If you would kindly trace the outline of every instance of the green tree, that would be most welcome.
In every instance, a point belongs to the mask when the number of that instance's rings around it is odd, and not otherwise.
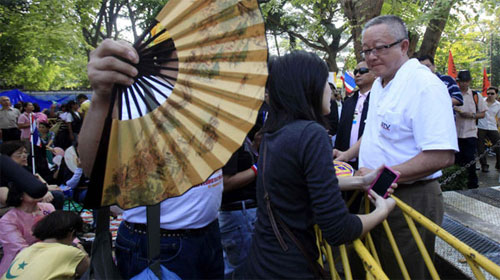
[[[351,40],[351,36],[344,32],[348,28],[348,24],[343,22],[342,10],[340,5],[340,1],[332,0],[271,0],[261,5],[266,21],[266,26],[273,26],[273,32],[280,32],[283,34],[287,34],[290,41],[290,48],[308,48],[322,55],[329,65],[330,70],[335,72],[339,71],[336,59],[339,52],[347,46]],[[297,46],[297,38],[303,45]]]
[[[0,4],[0,69],[0,87],[17,87],[36,90],[42,90],[79,87],[84,85],[82,81],[86,80],[86,58],[78,18],[73,9],[75,3],[71,0],[47,0],[43,1],[5,1]]]

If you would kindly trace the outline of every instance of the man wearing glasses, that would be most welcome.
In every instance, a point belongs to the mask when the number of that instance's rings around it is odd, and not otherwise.
[[[339,154],[339,159],[348,160],[359,155],[360,174],[364,174],[384,164],[401,173],[394,195],[439,225],[442,221],[444,210],[442,193],[437,178],[441,176],[441,169],[453,164],[454,154],[458,149],[452,106],[446,87],[437,76],[432,73],[416,59],[409,59],[407,53],[409,46],[408,33],[404,23],[399,17],[388,15],[374,18],[365,25],[362,34],[362,53],[369,69],[378,77],[373,84],[370,93],[370,100],[364,133],[361,139],[347,151]],[[411,279],[430,279],[424,262],[400,209],[393,210],[387,219],[405,263]],[[402,274],[384,230],[380,226],[371,231],[382,266],[389,279],[401,279]],[[435,236],[421,226],[416,226],[430,255],[433,256]]]
[[[339,123],[335,144],[335,148],[341,151],[347,150],[356,143],[363,133],[368,109],[370,89],[376,77],[369,70],[365,61],[361,61],[356,67],[354,71],[355,81],[358,88],[351,97],[345,100]],[[349,163],[356,169],[358,169],[358,161],[356,157]]]
[[[498,131],[498,123],[497,118],[500,118],[500,103],[496,99],[499,90],[495,87],[491,87],[487,89],[487,98],[485,99],[488,109],[485,114],[484,118],[478,120],[478,152],[480,155],[484,153],[485,147],[485,140],[488,139],[493,145],[498,144],[494,149],[496,156],[496,160],[495,169],[500,170],[500,143],[497,142],[500,141],[500,135]],[[488,172],[489,166],[487,162],[486,156],[480,158],[480,162],[482,167],[482,172]]]

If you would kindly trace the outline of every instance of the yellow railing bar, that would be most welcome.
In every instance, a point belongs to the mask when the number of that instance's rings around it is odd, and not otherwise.
[[[429,230],[463,254],[466,258],[469,257],[473,261],[492,275],[500,279],[500,267],[493,262],[462,242],[452,235],[437,225],[427,218],[416,211],[398,198],[393,195],[391,197],[395,200],[397,205],[403,212],[407,214],[411,217],[416,221]]]
[[[370,273],[367,274],[374,276],[372,277],[375,279],[388,279],[388,278],[380,266],[379,266],[363,244],[359,239],[357,239],[353,241],[354,248],[360,257],[362,261],[365,266],[365,270]]]
[[[409,280],[410,278],[409,274],[406,267],[403,259],[401,255],[398,247],[395,241],[394,237],[386,219],[382,223],[385,231],[394,253],[397,261],[402,273],[403,277],[405,280]]]
[[[422,256],[431,276],[434,280],[440,279],[440,278],[436,270],[432,260],[426,248],[416,227],[413,221],[409,215],[404,212],[403,211],[403,215],[407,223],[419,250]]]
[[[365,238],[368,245],[367,247],[371,250],[370,251],[378,265],[380,265],[380,260],[378,256],[378,254],[375,247],[373,240],[370,233],[368,231]]]
[[[346,246],[347,245],[343,244],[339,246],[339,249],[341,257],[343,267],[344,271],[344,276],[346,280],[352,280],[352,274],[349,262],[347,253]]]
[[[485,278],[483,274],[476,263],[469,257],[466,256],[467,263],[468,263],[472,271],[476,278],[477,279],[481,280],[485,280]]]

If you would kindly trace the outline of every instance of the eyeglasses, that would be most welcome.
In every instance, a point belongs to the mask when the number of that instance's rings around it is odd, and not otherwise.
[[[370,71],[369,69],[365,67],[362,67],[358,69],[355,69],[353,73],[354,73],[354,77],[355,76],[359,73],[361,75],[368,73]]]
[[[388,50],[390,48],[400,43],[405,39],[403,38],[393,43],[386,45],[378,46],[371,49],[367,49],[360,52],[360,53],[363,58],[363,59],[367,57],[371,54],[375,55],[382,54]]]
[[[496,93],[494,92],[487,92],[487,95],[496,95]]]

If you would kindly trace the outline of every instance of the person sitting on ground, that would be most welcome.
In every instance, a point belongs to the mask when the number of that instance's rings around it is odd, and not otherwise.
[[[90,263],[89,256],[81,244],[72,242],[76,237],[76,233],[82,231],[83,227],[83,222],[81,217],[74,213],[58,210],[45,217],[36,224],[33,229],[33,235],[41,241],[36,243],[21,251],[14,260],[8,270],[9,275],[15,275],[21,279],[60,279],[75,278],[81,276],[89,267]],[[7,275],[2,279],[11,279]]]
[[[26,168],[29,165],[27,160],[28,156],[27,151],[22,141],[17,141],[12,141],[4,142],[0,147],[0,153],[10,157],[13,161],[22,166]],[[47,185],[49,191],[43,199],[43,202],[49,202],[53,204],[56,209],[62,209],[64,201],[64,196],[60,189],[57,185]],[[40,175],[36,174],[35,175],[41,182],[46,183],[44,179]],[[6,185],[2,183],[2,186]]]
[[[0,275],[4,274],[15,257],[21,250],[38,241],[32,234],[32,227],[42,218],[55,210],[53,205],[49,203],[43,203],[41,198],[34,198],[23,192],[17,185],[10,183],[6,204],[13,207],[0,220],[0,242],[3,246],[4,255],[0,263]]]

